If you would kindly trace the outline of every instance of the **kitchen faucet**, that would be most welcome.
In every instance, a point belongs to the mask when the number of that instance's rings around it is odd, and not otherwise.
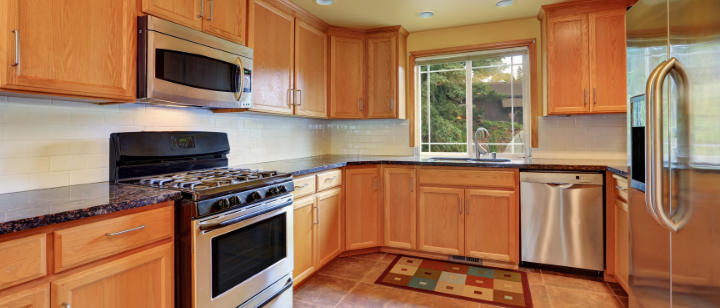
[[[475,151],[476,159],[480,159],[481,154],[482,155],[488,155],[488,150],[484,149],[481,145],[480,147],[479,139],[479,135],[482,131],[484,133],[483,135],[488,137],[486,138],[490,138],[490,134],[487,129],[483,128],[485,127],[481,127],[476,130],[475,135]],[[495,152],[491,153],[492,157],[492,159],[496,159],[497,154]],[[489,149],[489,145],[486,147]]]

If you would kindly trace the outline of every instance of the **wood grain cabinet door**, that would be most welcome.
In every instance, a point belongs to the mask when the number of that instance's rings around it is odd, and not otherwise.
[[[246,43],[246,30],[247,4],[247,0],[201,0],[204,1],[205,14],[202,26],[202,31],[209,34],[234,42],[245,45]]]
[[[317,218],[317,205],[315,196],[309,196],[295,200],[293,216],[294,223],[293,227],[294,247],[294,269],[293,273],[295,286],[307,278],[318,269],[317,262],[317,230],[316,226]]]
[[[362,169],[346,169],[346,176],[346,250],[353,250],[372,247],[379,246],[378,233],[379,197],[379,177],[377,168],[364,168]]]
[[[629,238],[628,205],[624,202],[618,199],[607,206],[612,206],[614,210],[615,226],[615,278],[626,290],[628,289],[629,267],[629,245],[628,247]]]
[[[390,37],[370,38],[367,41],[368,73],[368,118],[395,118],[398,110],[397,83],[397,36]]]
[[[329,262],[343,251],[342,242],[342,238],[343,230],[342,226],[341,197],[341,188],[335,189],[323,192],[317,194],[317,209],[319,212],[317,216],[318,239],[317,243],[318,251],[318,267],[321,267]]]
[[[294,52],[294,17],[267,3],[259,0],[255,0],[251,14],[254,32],[251,46],[254,50],[253,75],[253,107],[249,110],[269,113],[293,115],[293,98]]]
[[[0,65],[0,88],[23,92],[67,95],[123,101],[134,101],[136,94],[136,51],[137,33],[136,2],[132,0],[78,0],[70,1],[36,0],[31,1],[7,0],[3,5],[8,10],[6,24],[0,25],[3,33],[0,37],[3,41],[3,65]]]
[[[51,282],[51,307],[63,307],[63,302],[74,308],[120,307],[146,307],[169,308],[174,307],[174,285],[173,246],[171,242],[126,257],[103,264],[98,266]]]
[[[590,92],[589,86],[588,25],[588,14],[583,14],[552,18],[548,20],[547,64],[548,76],[548,115],[584,114],[589,112]]]
[[[209,7],[205,7],[203,2],[204,0],[136,0],[142,2],[142,11],[147,14],[156,16],[193,29],[202,30],[203,18],[209,15]]]
[[[590,80],[592,95],[590,107],[591,113],[627,113],[626,86],[626,45],[625,10],[614,10],[589,14],[590,68]]]
[[[385,225],[384,230],[384,246],[407,249],[416,249],[417,219],[417,204],[416,199],[417,187],[416,172],[414,167],[409,167],[405,168],[385,168],[383,176],[384,214],[384,221]]]
[[[466,201],[465,206],[465,255],[471,257],[518,263],[519,259],[518,244],[518,201],[514,191],[472,189],[465,192]]]
[[[335,36],[331,36],[330,93],[330,118],[359,119],[364,118],[365,106],[364,92],[365,80],[365,66],[364,62],[365,48],[364,40],[359,38],[348,38]]]
[[[464,197],[464,190],[455,188],[421,187],[418,189],[419,194],[418,217],[418,250],[451,255],[463,255],[465,243],[464,239],[465,235],[465,224],[463,203]]]
[[[295,32],[295,96],[295,115],[323,118],[327,118],[327,34],[301,21],[296,21]]]
[[[44,233],[12,240],[0,243],[0,290],[45,276],[47,275],[47,252],[46,235]]]
[[[46,308],[50,307],[50,287],[48,283],[34,288],[23,290],[13,294],[6,296],[0,298],[0,308]]]

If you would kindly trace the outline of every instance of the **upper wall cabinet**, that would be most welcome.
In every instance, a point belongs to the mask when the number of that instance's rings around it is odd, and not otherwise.
[[[545,115],[599,114],[612,113],[625,113],[627,109],[626,94],[626,60],[625,11],[628,6],[633,4],[637,0],[616,0],[603,2],[591,0],[583,0],[543,6],[538,17],[541,21],[543,41],[543,73],[545,77],[544,99]]]
[[[143,13],[153,15],[224,39],[245,45],[246,43],[246,30],[247,0],[137,0],[142,2],[142,9]]]
[[[0,91],[80,97],[111,101],[134,101],[136,85],[136,47],[137,35],[136,2],[132,0],[76,0],[70,1],[36,0],[31,1],[8,0],[0,2],[0,56],[2,60],[0,67]]]
[[[406,95],[405,91],[406,69],[406,45],[408,32],[400,26],[363,31],[343,28],[331,28],[329,32],[331,38],[330,101],[330,118],[406,118]]]

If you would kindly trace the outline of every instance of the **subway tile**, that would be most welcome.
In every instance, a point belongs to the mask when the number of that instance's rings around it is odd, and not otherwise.
[[[0,176],[0,194],[5,193],[24,191],[29,189],[29,184],[28,175],[13,175],[9,176]]]
[[[72,113],[70,110],[66,110],[54,108],[32,108],[31,111],[32,121],[26,122],[25,123],[52,124],[67,124],[71,122],[72,117]]]
[[[88,109],[88,108],[90,104],[86,102],[73,101],[57,99],[52,99],[51,102],[52,106],[56,108],[60,108],[81,109]]]
[[[38,98],[16,97],[7,97],[8,103],[10,106],[27,107],[51,107],[51,100],[48,98]]]
[[[5,135],[5,139],[9,141],[27,141],[38,140],[51,139],[50,133],[51,131],[47,125],[29,124],[7,124],[5,127],[6,131]]]
[[[0,159],[5,158],[11,158],[28,157],[30,154],[30,141],[0,141]]]
[[[49,157],[29,157],[27,158],[21,158],[5,159],[4,162],[5,163],[4,172],[5,175],[31,174],[38,173],[49,172]]]
[[[70,185],[70,172],[64,171],[66,172],[53,172],[34,174],[28,175],[28,179],[29,189],[42,189],[49,188],[66,186]]]
[[[21,108],[12,106],[4,105],[0,105],[0,123],[38,123],[33,121],[32,113],[33,109],[29,108]]]
[[[83,155],[68,155],[64,156],[55,156],[51,157],[50,164],[50,170],[53,171],[78,170],[87,168],[87,156]]]
[[[90,155],[87,155],[87,168],[105,168],[109,167],[109,154],[94,154]]]
[[[104,125],[121,126],[129,126],[133,125],[133,118],[132,114],[126,113],[104,113]]]
[[[104,153],[104,145],[107,143],[100,139],[92,139],[90,140],[85,140],[69,141],[69,146],[70,154],[99,154]]]
[[[54,125],[47,127],[49,134],[49,138],[42,138],[45,139],[84,139],[88,138],[88,127],[81,125]]]
[[[118,127],[114,126],[88,126],[87,129],[88,131],[87,138],[92,139],[109,139],[111,134],[118,131]]]
[[[105,180],[108,175],[106,169],[99,168],[101,169],[92,169],[76,170],[70,171],[70,181],[71,185],[83,184],[94,183],[100,182]]]
[[[104,113],[102,112],[95,111],[77,110],[72,111],[72,116],[71,123],[81,125],[104,125]]]

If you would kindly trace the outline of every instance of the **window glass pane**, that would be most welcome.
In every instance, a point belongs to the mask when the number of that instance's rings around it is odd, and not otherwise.
[[[424,65],[420,67],[420,71],[422,72],[426,72],[428,69],[428,67]]]
[[[522,71],[521,66],[500,66],[480,69],[473,69],[472,83],[473,89],[473,132],[482,127],[488,131],[489,137],[480,138],[480,143],[521,143],[522,137],[522,93]],[[487,152],[506,153],[522,153],[522,146],[498,145],[488,145]]]
[[[460,69],[464,69],[466,64],[466,62],[450,62],[452,63],[434,64],[430,65],[430,70],[432,71],[443,70]]]
[[[418,96],[421,100],[421,105],[421,142],[424,143],[429,143],[429,134],[428,127],[429,129],[428,114],[429,111],[428,106],[428,73],[422,73],[420,79],[420,93]],[[427,65],[423,67],[427,69]]]
[[[501,65],[505,64],[510,65],[511,63],[511,57],[499,57],[495,58],[489,58],[476,60],[472,61],[472,64],[473,68],[480,67],[485,67],[490,66]]]
[[[460,70],[458,71],[451,71],[430,73],[429,98],[429,117],[427,112],[422,119],[423,124],[429,124],[429,140],[431,144],[454,143],[467,143],[466,94],[466,70]],[[439,148],[443,152],[465,152],[467,148],[466,145],[448,145],[439,147],[431,147],[431,151],[435,151]]]
[[[466,144],[460,145],[448,145],[436,144],[432,144],[431,146],[432,152],[466,152],[467,150],[467,146]]]

